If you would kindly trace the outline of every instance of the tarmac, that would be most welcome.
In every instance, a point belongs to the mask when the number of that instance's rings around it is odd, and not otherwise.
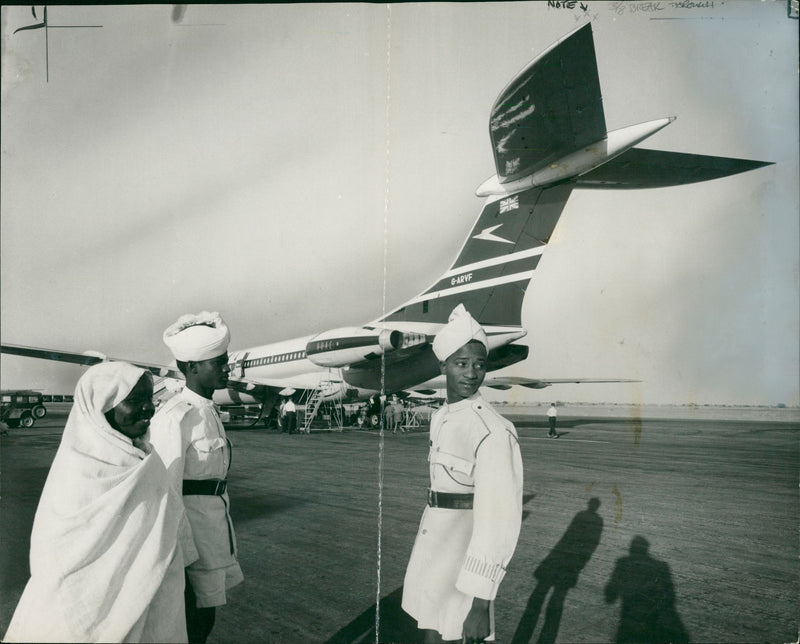
[[[798,638],[800,551],[798,536],[800,425],[795,415],[782,420],[680,419],[560,415],[557,439],[547,439],[546,418],[508,411],[518,428],[525,467],[524,519],[518,546],[496,601],[497,642],[612,642],[634,637],[651,641],[636,619],[660,604],[658,632],[674,642],[796,642]],[[229,592],[229,604],[219,609],[210,642],[369,642],[380,641],[410,642],[419,639],[412,620],[400,610],[403,576],[426,497],[428,434],[424,426],[404,435],[354,429],[291,436],[262,428],[229,430],[235,451],[228,486],[245,583]],[[4,633],[27,579],[30,530],[38,498],[64,426],[65,415],[51,414],[30,430],[14,429],[2,438],[0,522],[0,634]]]

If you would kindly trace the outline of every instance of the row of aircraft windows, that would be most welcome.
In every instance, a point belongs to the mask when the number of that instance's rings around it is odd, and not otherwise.
[[[254,360],[249,360],[245,361],[244,365],[246,368],[296,360],[302,359],[306,357],[305,351],[296,351],[298,352],[293,352],[271,356]]]

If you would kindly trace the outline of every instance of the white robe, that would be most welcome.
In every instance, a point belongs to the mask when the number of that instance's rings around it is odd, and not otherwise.
[[[134,441],[113,429],[102,415],[125,398],[145,371],[131,365],[114,362],[91,367],[79,381],[74,404],[37,508],[31,539],[30,563],[31,575],[3,641],[117,642],[128,641],[187,641],[184,611],[184,562],[177,540],[183,512],[180,501],[171,489],[163,463],[144,440]]]

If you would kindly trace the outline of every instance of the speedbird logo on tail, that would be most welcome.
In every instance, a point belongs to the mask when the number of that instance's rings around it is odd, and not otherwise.
[[[500,228],[503,224],[500,224],[484,229],[481,233],[473,236],[472,239],[482,239],[482,240],[498,242],[509,244],[513,244],[513,242],[493,234],[493,230],[494,231]]]

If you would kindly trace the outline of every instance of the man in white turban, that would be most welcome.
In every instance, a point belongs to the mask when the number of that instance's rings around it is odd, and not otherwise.
[[[186,642],[187,634],[183,615],[184,567],[197,553],[187,554],[177,544],[184,513],[179,496],[172,491],[165,466],[146,441],[152,410],[153,382],[147,371],[123,362],[105,362],[89,368],[79,380],[69,418],[39,501],[32,531],[30,557],[31,575],[4,638],[8,642]]]
[[[424,631],[426,642],[456,641],[476,642],[494,638],[494,599],[516,546],[521,524],[522,488],[522,463],[516,431],[513,425],[497,413],[478,393],[485,376],[489,343],[484,331],[460,303],[433,342],[433,349],[447,382],[447,402],[432,415],[430,431],[430,490],[405,576],[402,605]]]
[[[182,495],[191,531],[182,537],[193,543],[199,554],[199,559],[186,568],[186,621],[190,642],[205,642],[213,627],[215,619],[215,607],[227,603],[226,591],[244,580],[237,558],[236,540],[229,512],[230,503],[227,491],[227,475],[231,460],[231,446],[226,437],[217,407],[212,400],[214,390],[227,388],[229,368],[227,350],[230,339],[229,329],[219,314],[204,312],[182,316],[164,332],[163,339],[175,358],[178,367],[187,380],[184,389],[165,403],[152,420],[151,442],[164,461],[175,490]]]

